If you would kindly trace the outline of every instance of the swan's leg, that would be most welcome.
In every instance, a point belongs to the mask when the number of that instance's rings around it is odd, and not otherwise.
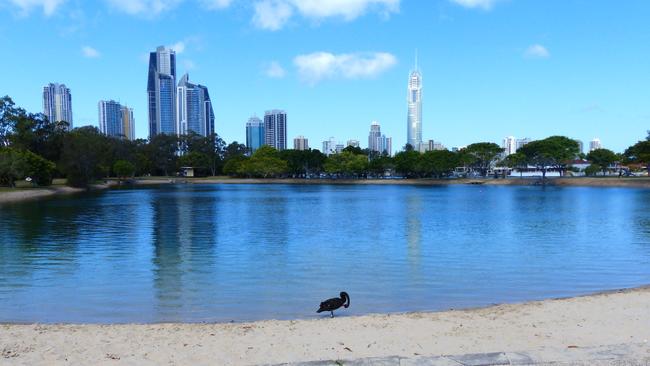
[[[331,318],[335,317],[334,316],[334,314],[332,310],[331,312]]]

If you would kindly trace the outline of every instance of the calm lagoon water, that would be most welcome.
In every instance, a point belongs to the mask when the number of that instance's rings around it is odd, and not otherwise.
[[[344,290],[351,294],[351,307],[339,315],[449,309],[584,294],[597,291],[650,284],[650,189],[449,186],[427,187],[405,186],[249,185],[181,185],[156,188],[118,190],[11,205],[0,205],[0,322],[187,322],[307,318],[315,317],[319,302]]]

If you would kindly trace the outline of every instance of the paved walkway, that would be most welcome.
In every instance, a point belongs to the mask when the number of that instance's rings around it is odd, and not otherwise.
[[[370,358],[351,360],[337,360],[282,364],[284,366],[411,366],[485,366],[506,365],[529,366],[567,366],[571,365],[582,366],[650,366],[650,343],[630,344],[596,347],[592,348],[571,348],[559,353],[554,351],[552,355],[546,354],[542,351],[471,354],[452,356],[405,358],[401,357],[392,357]]]

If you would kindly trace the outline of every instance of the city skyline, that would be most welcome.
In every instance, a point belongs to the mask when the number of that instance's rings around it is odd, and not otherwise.
[[[28,6],[6,5],[0,9],[7,17],[0,29],[9,51],[23,56],[0,60],[0,66],[9,71],[3,81],[4,90],[21,106],[32,111],[42,110],[36,91],[53,80],[67,85],[74,95],[74,126],[98,125],[96,102],[109,96],[134,108],[137,138],[149,136],[147,99],[142,87],[150,51],[162,43],[176,52],[178,74],[188,72],[210,87],[218,133],[227,141],[246,141],[242,126],[252,111],[268,106],[281,106],[293,116],[287,135],[304,135],[313,141],[322,141],[332,134],[364,140],[368,122],[379,119],[398,149],[406,143],[403,84],[413,64],[414,49],[419,50],[419,66],[428,82],[423,110],[423,142],[432,139],[448,146],[463,146],[480,140],[500,143],[504,136],[526,136],[536,139],[555,134],[569,136],[588,142],[595,136],[605,137],[603,145],[618,152],[644,134],[650,123],[650,111],[647,105],[649,76],[644,67],[649,49],[642,15],[650,11],[650,4],[635,0],[616,7],[594,2],[586,12],[577,2],[486,1],[490,6],[470,6],[461,1],[435,0],[425,4],[407,0],[362,2],[357,12],[311,11],[295,8],[290,17],[269,28],[257,15],[255,7],[244,1],[212,11],[195,2],[178,2],[148,13],[146,5],[130,12],[108,2],[92,7],[84,3],[62,2],[52,8],[39,7],[35,1]],[[43,53],[54,56],[44,63],[37,61]],[[112,41],[116,36],[126,39],[117,46]]]

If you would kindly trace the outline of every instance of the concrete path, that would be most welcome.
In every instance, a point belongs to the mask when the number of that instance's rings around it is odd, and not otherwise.
[[[573,348],[558,352],[546,352],[542,351],[471,354],[451,356],[404,358],[405,357],[388,357],[347,360],[315,361],[311,362],[280,364],[284,366],[414,366],[485,366],[506,365],[529,366],[566,366],[570,365],[583,366],[650,366],[650,344],[645,343],[641,344],[628,344],[587,348]]]

